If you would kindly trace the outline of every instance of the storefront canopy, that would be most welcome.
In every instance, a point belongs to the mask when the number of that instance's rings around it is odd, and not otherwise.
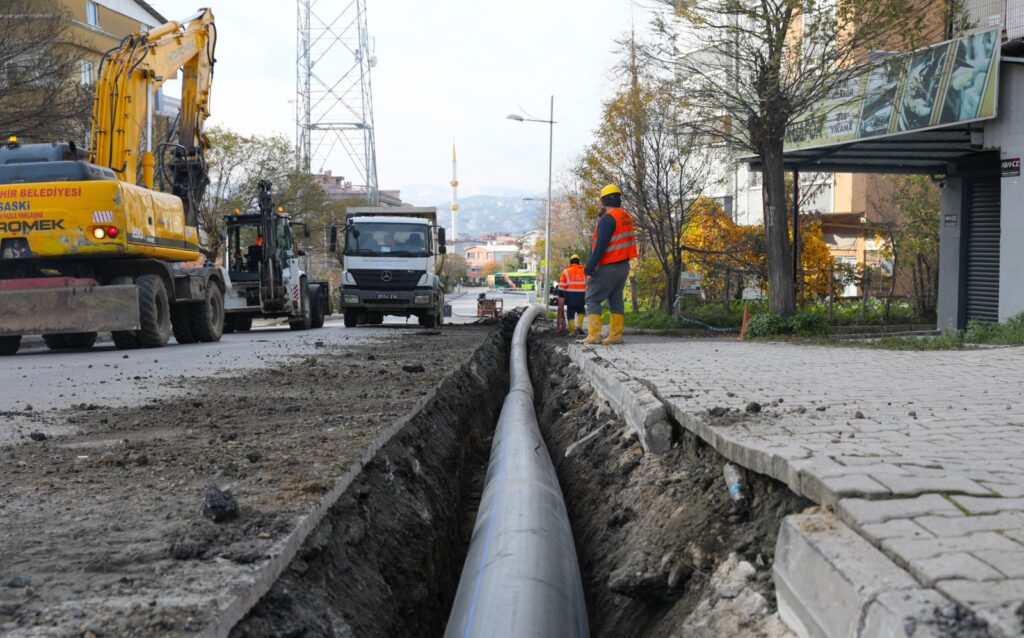
[[[902,54],[880,54],[864,73],[856,75],[787,128],[783,161],[787,169],[811,172],[843,172],[945,174],[953,164],[962,164],[982,152],[984,121],[996,118],[999,88],[1000,29],[986,29],[915,51]],[[759,158],[749,157],[747,161],[753,170],[761,170]]]
[[[981,152],[980,148],[972,145],[972,133],[970,128],[962,126],[907,133],[897,136],[862,140],[831,146],[788,151],[784,153],[784,162],[787,169],[805,172],[880,173],[945,174],[950,164],[966,160]],[[757,157],[745,158],[752,170],[761,171],[761,163]]]

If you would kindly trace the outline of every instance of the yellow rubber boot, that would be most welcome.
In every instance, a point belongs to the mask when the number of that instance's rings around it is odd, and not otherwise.
[[[588,323],[588,336],[584,339],[576,342],[582,344],[595,344],[601,342],[601,315],[599,314],[587,315]]]
[[[604,345],[608,345],[619,344],[623,342],[624,316],[623,314],[611,314],[610,319],[610,328],[608,337],[601,342]]]
[[[576,332],[582,334],[583,332],[584,318],[584,314],[578,314],[575,318],[575,326]]]

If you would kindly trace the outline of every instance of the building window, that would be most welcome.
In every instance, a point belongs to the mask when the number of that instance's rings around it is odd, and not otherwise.
[[[98,5],[91,0],[86,0],[86,9],[87,23],[91,26],[98,28],[100,26]]]
[[[81,74],[81,80],[82,84],[89,85],[93,84],[94,80],[93,71],[93,62],[84,60],[80,62]]]

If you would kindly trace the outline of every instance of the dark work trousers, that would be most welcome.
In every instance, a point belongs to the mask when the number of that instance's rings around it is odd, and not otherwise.
[[[574,290],[568,291],[564,290],[559,292],[565,300],[566,317],[568,322],[572,322],[577,314],[583,314],[585,303],[585,291],[578,291]]]
[[[601,314],[602,303],[607,301],[611,314],[624,314],[625,308],[623,295],[624,289],[629,273],[629,259],[618,262],[598,266],[588,281],[585,299],[587,314]]]

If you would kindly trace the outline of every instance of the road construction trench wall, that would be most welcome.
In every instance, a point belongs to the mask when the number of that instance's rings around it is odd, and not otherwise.
[[[297,556],[267,594],[232,631],[231,636],[357,636],[361,638],[438,636],[443,634],[467,548],[485,474],[495,424],[508,387],[508,345],[515,322],[510,321],[507,330],[493,335],[477,350],[471,361],[445,380],[434,398],[376,455],[305,542]]]
[[[582,575],[592,637],[665,636],[709,637],[731,636],[792,636],[777,615],[771,567],[781,519],[813,505],[770,478],[745,472],[745,486],[749,507],[737,508],[730,499],[723,476],[724,460],[715,450],[673,423],[673,448],[665,454],[645,454],[633,430],[597,398],[586,379],[564,353],[565,339],[541,332],[531,338],[529,360],[539,423],[554,462],[571,520]]]

